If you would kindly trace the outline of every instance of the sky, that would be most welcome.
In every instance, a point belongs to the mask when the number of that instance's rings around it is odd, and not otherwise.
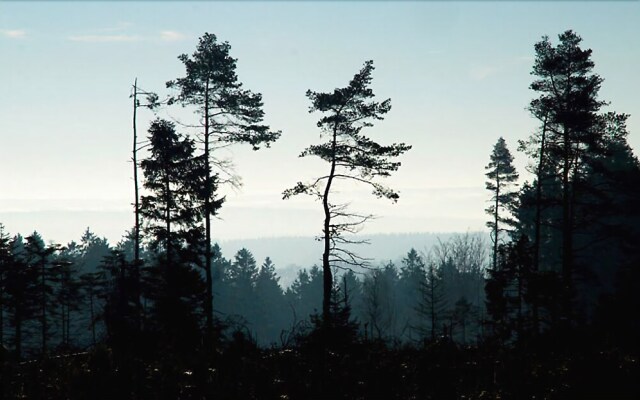
[[[397,205],[373,197],[365,187],[340,187],[354,210],[378,215],[362,233],[433,232],[474,231],[484,229],[489,195],[485,188],[485,168],[495,141],[503,136],[525,181],[527,157],[516,151],[517,141],[528,137],[538,124],[525,109],[535,94],[529,89],[534,44],[547,34],[557,44],[557,35],[570,28],[583,37],[583,47],[592,49],[596,72],[605,79],[599,97],[612,103],[608,109],[629,114],[630,145],[640,149],[640,77],[636,70],[640,62],[640,2],[453,2],[337,1],[181,2],[159,1],[135,2],[1,2],[0,9],[0,221],[10,233],[40,232],[45,239],[61,243],[79,239],[86,226],[114,243],[133,225],[131,86],[136,77],[141,87],[163,96],[169,95],[165,82],[185,75],[177,55],[194,53],[198,38],[206,31],[231,44],[231,55],[237,59],[237,74],[244,87],[263,94],[266,123],[283,134],[271,148],[254,152],[242,145],[219,152],[218,157],[232,159],[244,185],[239,189],[225,188],[226,201],[212,230],[218,240],[286,236],[312,236],[321,231],[322,211],[317,201],[303,197],[282,201],[282,191],[327,170],[321,161],[297,156],[306,146],[319,142],[318,114],[309,114],[306,90],[328,91],[345,86],[366,60],[374,60],[373,89],[380,100],[391,98],[392,110],[367,133],[380,143],[404,142],[414,147],[401,158],[402,166],[386,183],[401,193]],[[194,111],[175,106],[159,111],[159,116],[194,123]],[[140,109],[137,127],[144,134],[155,114]]]

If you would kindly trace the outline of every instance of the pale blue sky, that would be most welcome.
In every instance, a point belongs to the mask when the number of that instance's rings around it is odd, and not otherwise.
[[[185,73],[177,55],[193,52],[199,36],[208,31],[231,43],[232,55],[238,59],[238,76],[248,89],[263,93],[267,123],[284,133],[274,148],[256,153],[237,147],[226,154],[234,159],[245,186],[239,192],[228,192],[228,200],[215,227],[218,238],[228,238],[316,234],[321,225],[321,210],[311,197],[282,202],[281,191],[299,180],[313,177],[324,166],[316,160],[296,158],[301,149],[318,140],[317,115],[309,115],[305,90],[326,91],[345,85],[367,59],[374,59],[373,87],[380,99],[391,97],[393,109],[370,133],[381,142],[403,141],[415,146],[402,160],[403,166],[388,183],[402,192],[400,201],[394,205],[373,199],[364,190],[344,188],[356,209],[381,215],[364,232],[474,231],[484,227],[486,201],[484,169],[494,142],[502,135],[514,154],[518,139],[525,139],[536,125],[524,109],[534,94],[529,89],[534,44],[545,33],[554,40],[565,29],[575,29],[584,39],[583,45],[592,49],[597,72],[605,78],[600,98],[611,101],[612,110],[630,113],[631,145],[640,148],[640,78],[637,72],[640,61],[640,3],[636,2],[390,2],[146,2],[0,2],[0,219],[11,233],[39,230],[48,239],[64,242],[78,237],[86,226],[114,241],[133,224],[130,208],[132,189],[130,158],[131,122],[130,86],[137,76],[142,87],[167,95],[164,83]],[[194,115],[177,107],[162,113],[190,122]],[[139,128],[144,133],[152,114],[140,112]],[[527,159],[516,153],[517,164],[522,171]]]

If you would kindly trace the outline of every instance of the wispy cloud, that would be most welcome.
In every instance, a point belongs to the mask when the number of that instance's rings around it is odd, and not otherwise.
[[[530,64],[535,58],[528,56],[520,56],[507,59],[500,63],[489,65],[474,65],[470,67],[469,72],[470,77],[475,80],[482,80],[513,68],[521,66],[523,64]]]
[[[119,35],[74,35],[68,36],[68,40],[76,42],[97,43],[122,42],[133,42],[142,40],[140,36],[130,35],[121,34]]]
[[[106,27],[104,28],[94,29],[93,32],[107,33],[108,32],[116,32],[125,30],[132,27],[134,25],[130,22],[120,22],[112,26]]]
[[[162,31],[160,32],[160,36],[161,40],[169,42],[178,41],[185,39],[186,37],[185,35],[179,32],[175,31],[165,30],[167,31]]]
[[[67,39],[74,42],[97,43],[111,43],[134,42],[144,40],[142,36],[130,34],[127,31],[134,25],[129,22],[120,22],[111,26],[110,26],[88,30],[81,34],[69,35]]]
[[[14,39],[20,39],[26,37],[26,31],[24,30],[16,29],[14,30],[0,30],[0,35],[7,38]]]
[[[499,71],[499,68],[491,66],[475,66],[471,68],[470,72],[469,72],[471,77],[475,80],[483,80],[486,78]]]

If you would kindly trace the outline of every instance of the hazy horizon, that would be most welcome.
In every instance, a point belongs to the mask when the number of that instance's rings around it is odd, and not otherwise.
[[[593,49],[594,71],[604,77],[600,98],[611,102],[609,109],[632,114],[628,122],[630,146],[640,148],[638,117],[640,80],[634,68],[640,61],[633,39],[640,36],[636,2],[597,3],[513,2],[251,2],[71,2],[1,2],[0,7],[0,43],[4,62],[0,64],[4,92],[12,95],[0,97],[0,156],[6,168],[0,169],[0,220],[11,233],[41,231],[47,240],[62,242],[77,240],[87,226],[114,243],[132,224],[133,186],[131,164],[131,88],[135,78],[143,89],[169,95],[164,83],[185,74],[177,55],[193,53],[199,36],[208,31],[231,45],[231,56],[237,59],[237,75],[244,88],[263,94],[265,122],[283,134],[271,148],[255,152],[242,145],[220,150],[216,157],[232,159],[244,184],[241,190],[221,189],[227,199],[212,230],[221,239],[319,234],[323,211],[311,197],[282,201],[282,191],[325,170],[320,161],[297,156],[303,149],[318,140],[317,115],[309,114],[306,90],[326,91],[346,85],[366,60],[374,60],[372,87],[380,100],[391,98],[392,110],[366,134],[381,143],[406,142],[414,147],[399,159],[403,166],[386,182],[401,194],[398,204],[377,200],[362,188],[342,187],[338,189],[353,202],[353,210],[379,215],[362,232],[460,231],[484,230],[488,194],[484,188],[485,170],[492,147],[502,135],[514,155],[521,183],[531,178],[526,171],[527,157],[516,150],[518,140],[527,138],[539,124],[525,109],[535,94],[529,89],[535,44],[545,34],[555,43],[559,33],[571,28],[583,37],[583,47]],[[193,110],[174,106],[160,111],[158,116],[194,122]],[[137,127],[142,140],[155,114],[140,108]]]
[[[47,242],[51,241],[60,244],[65,244],[71,241],[79,241],[84,231],[88,228],[97,236],[106,238],[110,244],[115,245],[133,226],[129,224],[133,218],[133,212],[121,210],[79,210],[43,209],[32,211],[0,211],[0,222],[4,227],[6,232],[12,235],[19,234],[25,236],[35,231],[41,234]],[[425,225],[424,229],[408,230],[374,230],[378,226],[373,223],[363,229],[358,236],[377,235],[434,234],[443,234],[487,231],[484,227],[484,220],[477,220],[477,226],[470,226],[467,219],[462,219],[457,223],[450,224],[448,229],[428,229],[428,226],[445,226],[444,222],[448,222],[452,220],[433,217],[424,219],[435,223]],[[218,224],[219,230],[214,228],[214,239],[222,243],[232,241],[287,238],[313,238],[320,233],[307,228],[299,231],[265,233],[261,231],[252,235],[252,230],[236,226],[232,231],[224,230],[219,226],[224,226],[225,221],[216,220],[213,225]],[[229,207],[228,213],[246,213],[248,209],[239,207]],[[256,210],[256,214],[265,214],[264,210]],[[266,218],[279,216],[266,214]],[[378,222],[383,223],[384,218],[379,218]],[[118,229],[121,225],[125,229]]]

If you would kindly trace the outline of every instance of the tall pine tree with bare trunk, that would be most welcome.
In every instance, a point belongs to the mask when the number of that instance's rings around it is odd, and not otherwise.
[[[216,156],[215,150],[236,143],[247,143],[256,151],[263,145],[267,147],[279,138],[281,132],[272,130],[262,123],[264,115],[262,98],[261,94],[244,89],[236,74],[236,60],[230,56],[230,46],[228,42],[218,42],[216,35],[205,33],[199,40],[196,50],[191,57],[185,53],[178,57],[185,67],[185,76],[168,82],[166,87],[178,90],[178,95],[169,100],[170,105],[176,102],[184,106],[195,106],[200,119],[198,125],[198,137],[203,146],[203,157],[207,161],[206,166],[201,210],[205,223],[205,246],[206,302],[205,306],[206,322],[206,339],[211,341],[213,332],[213,298],[211,234],[211,217],[215,215],[222,203],[220,199],[215,198],[216,193],[212,185],[214,173],[212,167],[216,168],[222,175],[222,183],[240,184],[233,171],[230,161]]]
[[[569,30],[558,36],[559,43],[554,46],[546,35],[535,46],[536,55],[532,73],[536,78],[530,86],[539,96],[531,101],[529,109],[533,116],[544,122],[544,154],[537,151],[538,140],[529,140],[533,144],[528,153],[540,153],[540,159],[545,161],[545,168],[559,180],[561,189],[555,199],[560,207],[562,214],[559,225],[562,239],[562,251],[561,268],[563,284],[563,320],[571,322],[575,253],[574,238],[578,224],[576,206],[579,201],[581,183],[584,179],[589,162],[592,157],[602,152],[602,131],[598,129],[598,112],[605,102],[598,99],[598,93],[603,80],[599,75],[592,72],[594,64],[591,58],[592,50],[579,47],[583,39],[573,31]]]
[[[134,214],[135,218],[133,235],[134,247],[134,254],[135,294],[138,331],[141,329],[141,321],[142,305],[140,299],[140,270],[142,265],[142,261],[140,255],[141,228],[139,184],[138,173],[139,164],[138,159],[138,152],[141,148],[139,146],[137,128],[137,114],[138,108],[143,107],[153,109],[157,107],[159,103],[157,94],[143,90],[138,85],[138,79],[136,78],[133,85],[131,96],[133,103],[132,127],[133,133],[132,157],[134,188]],[[139,96],[145,96],[146,99],[144,103],[140,101]]]
[[[373,62],[368,60],[364,66],[353,78],[347,87],[336,89],[332,92],[326,93],[307,91],[306,95],[312,102],[309,112],[320,112],[324,114],[317,124],[326,140],[322,143],[310,146],[301,153],[300,157],[315,156],[330,164],[326,175],[321,176],[308,183],[298,182],[293,188],[285,190],[283,194],[285,199],[298,194],[309,194],[321,201],[324,213],[324,220],[321,239],[323,243],[323,304],[322,313],[324,324],[330,323],[331,311],[331,296],[333,284],[332,267],[344,266],[348,267],[362,265],[366,260],[348,249],[345,245],[357,243],[344,235],[357,232],[364,223],[373,216],[349,211],[347,205],[338,203],[334,200],[335,184],[340,181],[360,183],[372,187],[374,196],[395,202],[400,198],[397,192],[375,180],[389,176],[400,167],[401,163],[393,160],[412,147],[403,143],[384,146],[361,134],[362,129],[373,126],[373,121],[382,120],[391,108],[390,99],[379,102],[373,101],[374,93],[370,86],[372,80]]]

